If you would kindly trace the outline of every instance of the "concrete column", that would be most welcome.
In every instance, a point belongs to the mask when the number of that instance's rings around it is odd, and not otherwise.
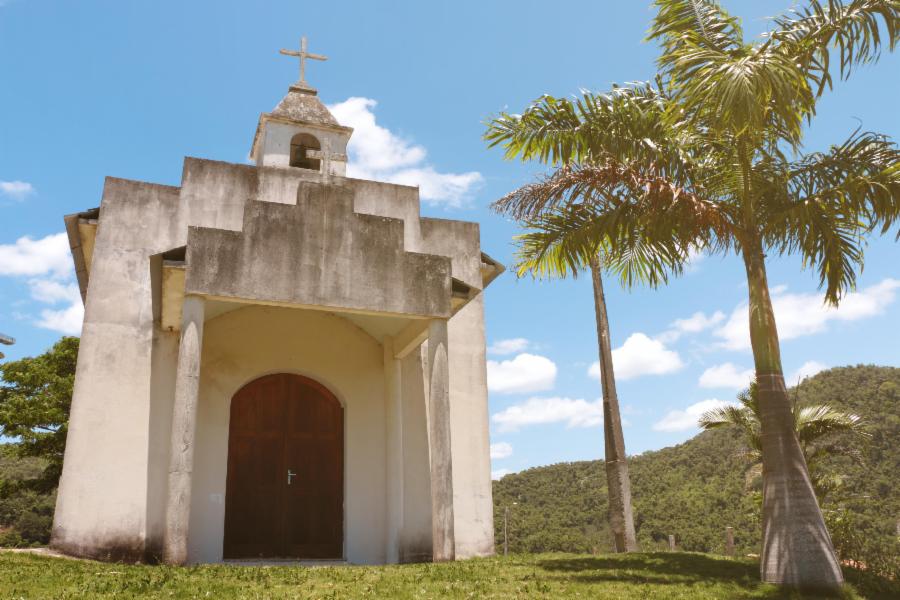
[[[429,323],[428,340],[428,386],[429,392],[428,419],[432,506],[433,561],[437,562],[455,560],[455,550],[450,413],[448,342],[447,320],[435,319]]]
[[[423,344],[401,360],[402,393],[401,398],[402,409],[403,493],[403,512],[399,556],[400,563],[431,562],[433,553],[430,462],[429,458],[427,357],[427,344]]]
[[[189,527],[194,449],[204,317],[204,299],[194,296],[185,296],[182,309],[183,313],[175,385],[175,393],[172,423],[171,449],[169,460],[168,489],[163,558],[168,564],[185,564],[187,560],[187,543]]]
[[[669,534],[668,539],[669,551],[673,552],[676,551],[676,544],[675,535]]]
[[[396,563],[400,561],[400,542],[402,534],[404,509],[403,450],[402,378],[401,361],[395,357],[393,338],[386,336],[383,345],[384,358],[386,441],[386,508],[387,538],[386,559],[388,563]]]

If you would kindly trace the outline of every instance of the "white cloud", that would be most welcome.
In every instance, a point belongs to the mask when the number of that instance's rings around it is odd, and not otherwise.
[[[498,442],[490,445],[490,459],[501,459],[506,458],[512,455],[513,451],[511,444],[504,442]]]
[[[56,331],[68,335],[80,335],[84,314],[84,310],[79,289],[76,283],[63,283],[50,279],[33,279],[28,281],[32,298],[41,303],[53,305],[65,302],[69,305],[61,310],[45,309],[41,311],[41,317],[34,323],[39,327]]]
[[[499,432],[510,432],[526,426],[565,422],[568,428],[579,427],[592,427],[602,424],[603,416],[602,401],[590,402],[580,399],[574,399],[559,397],[542,398],[534,397],[523,403],[511,406],[493,415],[492,420],[497,426]]]
[[[622,346],[613,350],[612,355],[614,371],[617,379],[625,380],[645,375],[659,375],[673,373],[683,368],[684,364],[677,352],[666,348],[665,343],[658,339],[652,339],[643,333],[637,332],[628,337]],[[599,361],[595,361],[588,369],[589,376],[599,380],[601,375]]]
[[[84,310],[78,286],[74,282],[66,283],[51,279],[30,279],[28,283],[33,300],[46,304],[54,305],[67,302],[68,306],[62,309],[45,309],[41,311],[41,317],[34,323],[39,327],[59,332],[68,335],[80,335],[84,314]]]
[[[530,344],[526,338],[513,338],[495,341],[487,349],[487,353],[495,355],[506,355],[511,354],[525,350]]]
[[[549,390],[553,387],[557,373],[557,367],[555,363],[546,357],[526,353],[522,353],[509,360],[501,361],[487,360],[487,369],[488,389],[493,392],[502,393],[524,393]]]
[[[786,384],[789,385],[794,385],[802,381],[808,377],[811,377],[820,372],[828,368],[828,366],[815,360],[805,361],[796,371],[787,377]]]
[[[653,425],[653,429],[657,431],[674,432],[688,430],[698,427],[698,419],[705,412],[729,405],[730,403],[716,399],[707,399],[688,406],[685,410],[674,410],[669,412],[659,421]]]
[[[847,294],[837,308],[824,304],[823,296],[818,294],[794,294],[786,293],[786,288],[775,288],[771,289],[773,306],[780,340],[787,340],[826,331],[829,321],[853,321],[870,317],[883,313],[886,307],[895,300],[897,290],[900,286],[900,280],[887,278],[879,283],[858,291]],[[714,334],[721,339],[723,347],[734,350],[750,349],[748,317],[748,303],[742,303],[736,307],[728,319]]]
[[[57,277],[64,277],[70,275],[73,270],[73,265],[70,253],[68,238],[65,233],[50,234],[36,241],[28,236],[21,237],[12,244],[0,244],[0,275],[15,275],[30,276],[51,275]]]
[[[688,272],[698,271],[700,263],[706,258],[703,248],[692,246],[689,250],[685,270]]]
[[[60,309],[43,309],[34,323],[39,327],[56,331],[69,335],[78,335],[81,330],[84,312],[79,290],[75,282],[67,235],[63,233],[49,235],[36,240],[27,236],[19,238],[14,244],[0,244],[0,275],[9,276],[31,277],[27,281],[31,297],[37,302],[50,305],[68,304]]]
[[[719,310],[707,317],[704,312],[699,311],[687,318],[675,320],[672,324],[672,328],[681,332],[688,333],[696,333],[704,330],[716,325],[725,319],[725,314]]]
[[[39,327],[59,332],[68,335],[80,335],[81,331],[84,314],[83,304],[79,301],[62,310],[52,310],[46,309],[41,311],[41,317],[36,323]]]
[[[16,180],[14,181],[0,181],[0,193],[17,201],[21,201],[36,191],[30,183]]]
[[[59,302],[67,301],[71,303],[81,302],[80,292],[77,284],[73,283],[64,284],[51,279],[33,279],[28,282],[32,298],[40,302],[48,304],[55,304]]]
[[[707,388],[726,388],[738,390],[747,388],[754,377],[755,373],[754,369],[742,369],[730,362],[726,362],[706,369],[701,375],[698,383],[700,387]]]
[[[492,480],[500,480],[505,476],[511,473],[510,469],[502,468],[501,469],[493,470],[491,472],[491,476]]]
[[[328,107],[339,123],[355,128],[348,146],[349,161],[347,173],[350,177],[376,180],[408,185],[419,185],[421,199],[430,204],[457,207],[463,206],[468,201],[468,197],[483,181],[482,175],[475,171],[460,173],[442,173],[426,162],[427,152],[425,148],[402,138],[376,122],[374,111],[377,101],[360,97],[352,97],[342,102]]]
[[[671,323],[669,329],[655,338],[665,343],[670,343],[676,341],[684,334],[694,334],[710,328],[722,322],[725,318],[725,314],[719,310],[708,316],[699,310],[689,317],[682,319],[677,319]]]

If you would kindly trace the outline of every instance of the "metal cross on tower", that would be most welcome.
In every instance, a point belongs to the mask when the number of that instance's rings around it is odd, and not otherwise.
[[[328,60],[326,56],[307,52],[307,39],[304,35],[301,39],[299,51],[281,49],[279,54],[296,57],[299,57],[299,71],[300,73],[299,84],[304,87],[309,87],[305,79],[305,60],[310,59],[324,61]]]

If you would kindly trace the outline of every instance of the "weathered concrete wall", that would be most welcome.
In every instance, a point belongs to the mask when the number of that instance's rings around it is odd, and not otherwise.
[[[354,193],[354,211],[363,214],[368,214],[403,220],[404,224],[404,246],[407,251],[423,252],[420,229],[418,188],[393,184],[357,179],[346,179],[347,183],[353,187]]]
[[[108,178],[101,205],[101,222],[95,245],[73,395],[63,474],[60,481],[51,545],[68,553],[95,557],[134,560],[143,559],[146,548],[152,346],[153,336],[149,255],[161,251],[175,238],[172,225],[178,206],[178,189]]]
[[[450,260],[442,256],[406,252],[403,247],[403,221],[353,213],[353,188],[304,182],[299,186],[296,206],[263,202],[250,202],[245,206],[243,230],[239,233],[214,229],[191,228],[188,236],[186,293],[282,302],[299,305],[349,308],[364,311],[417,315],[450,316]]]
[[[422,218],[420,224],[422,241],[418,251],[451,257],[453,277],[476,289],[482,289],[480,236],[478,223],[453,220]]]
[[[179,210],[176,222],[180,240],[186,240],[188,225],[202,226],[234,231],[240,231],[242,224],[245,201],[258,195],[260,170],[250,166],[186,157],[183,166]],[[183,241],[177,245],[185,245]]]
[[[456,314],[449,322],[450,400],[456,554],[458,558],[489,555],[494,553],[492,486],[491,479],[488,404],[486,380],[484,317],[484,295],[480,294]]]
[[[230,405],[231,398],[242,386],[263,375],[281,372],[297,373],[319,381],[335,394],[345,407],[345,556],[350,563],[380,564],[386,560],[385,499],[385,430],[385,413],[383,355],[381,345],[349,321],[320,311],[253,306],[226,313],[207,322],[203,345],[197,437],[194,464],[194,486],[189,537],[189,562],[214,562],[222,559]]]

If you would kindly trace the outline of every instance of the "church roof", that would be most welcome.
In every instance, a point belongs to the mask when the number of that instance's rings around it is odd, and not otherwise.
[[[310,124],[336,126],[340,125],[317,96],[316,91],[310,88],[292,85],[287,94],[270,114],[274,116]]]

